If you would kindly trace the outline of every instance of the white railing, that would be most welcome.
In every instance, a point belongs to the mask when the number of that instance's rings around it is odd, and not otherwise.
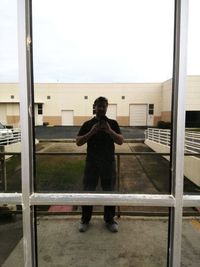
[[[13,129],[12,130],[12,135],[11,135],[8,137],[4,138],[0,138],[0,146],[4,146],[15,143],[21,142],[21,130],[19,128],[15,128]]]
[[[149,128],[145,131],[145,139],[149,139],[149,140],[168,146],[170,146],[171,140],[171,130],[167,129]],[[200,153],[200,132],[192,131],[190,131],[186,129],[185,136],[185,152],[192,153]]]

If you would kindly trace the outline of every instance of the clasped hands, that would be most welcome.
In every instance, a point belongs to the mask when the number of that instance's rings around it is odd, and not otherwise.
[[[90,131],[92,135],[95,134],[100,131],[103,131],[109,134],[112,133],[113,130],[111,128],[108,122],[104,121],[106,122],[101,123],[97,123],[93,125]]]

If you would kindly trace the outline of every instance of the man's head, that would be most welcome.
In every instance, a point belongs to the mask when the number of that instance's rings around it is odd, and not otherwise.
[[[94,107],[96,116],[100,118],[101,117],[105,116],[105,115],[107,111],[108,104],[108,100],[104,97],[100,96],[102,97],[98,97],[94,102]]]

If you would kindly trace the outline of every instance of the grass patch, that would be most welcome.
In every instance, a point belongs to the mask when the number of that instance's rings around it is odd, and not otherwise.
[[[188,128],[185,130],[190,131],[195,131],[200,132],[200,128]]]
[[[77,157],[69,156],[71,157],[63,156],[37,156],[36,163],[36,177],[37,191],[67,191],[82,190],[82,180],[85,162],[84,157]]]
[[[40,155],[36,157],[36,190],[42,192],[47,191],[51,192],[58,191],[62,192],[65,191],[75,191],[82,190],[82,181],[85,163],[85,156],[42,156]],[[14,156],[6,161],[7,185],[7,192],[21,192],[21,159],[19,155]],[[4,188],[0,188],[1,192]]]
[[[13,157],[9,158],[6,162],[6,166],[7,184],[7,191],[10,192],[21,192],[21,156],[19,155],[14,155]]]

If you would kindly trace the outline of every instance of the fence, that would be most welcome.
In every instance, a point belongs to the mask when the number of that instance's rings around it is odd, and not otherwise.
[[[1,138],[0,141],[0,146],[5,146],[7,145],[16,143],[21,142],[21,130],[18,128],[14,128],[16,129],[12,129],[12,135],[8,137],[4,138]]]
[[[145,132],[145,139],[148,139],[155,142],[165,145],[170,147],[171,141],[171,130],[165,129],[152,128],[148,128]],[[199,154],[200,152],[200,132],[192,131],[188,131],[186,128],[185,137],[185,152],[190,153]]]

